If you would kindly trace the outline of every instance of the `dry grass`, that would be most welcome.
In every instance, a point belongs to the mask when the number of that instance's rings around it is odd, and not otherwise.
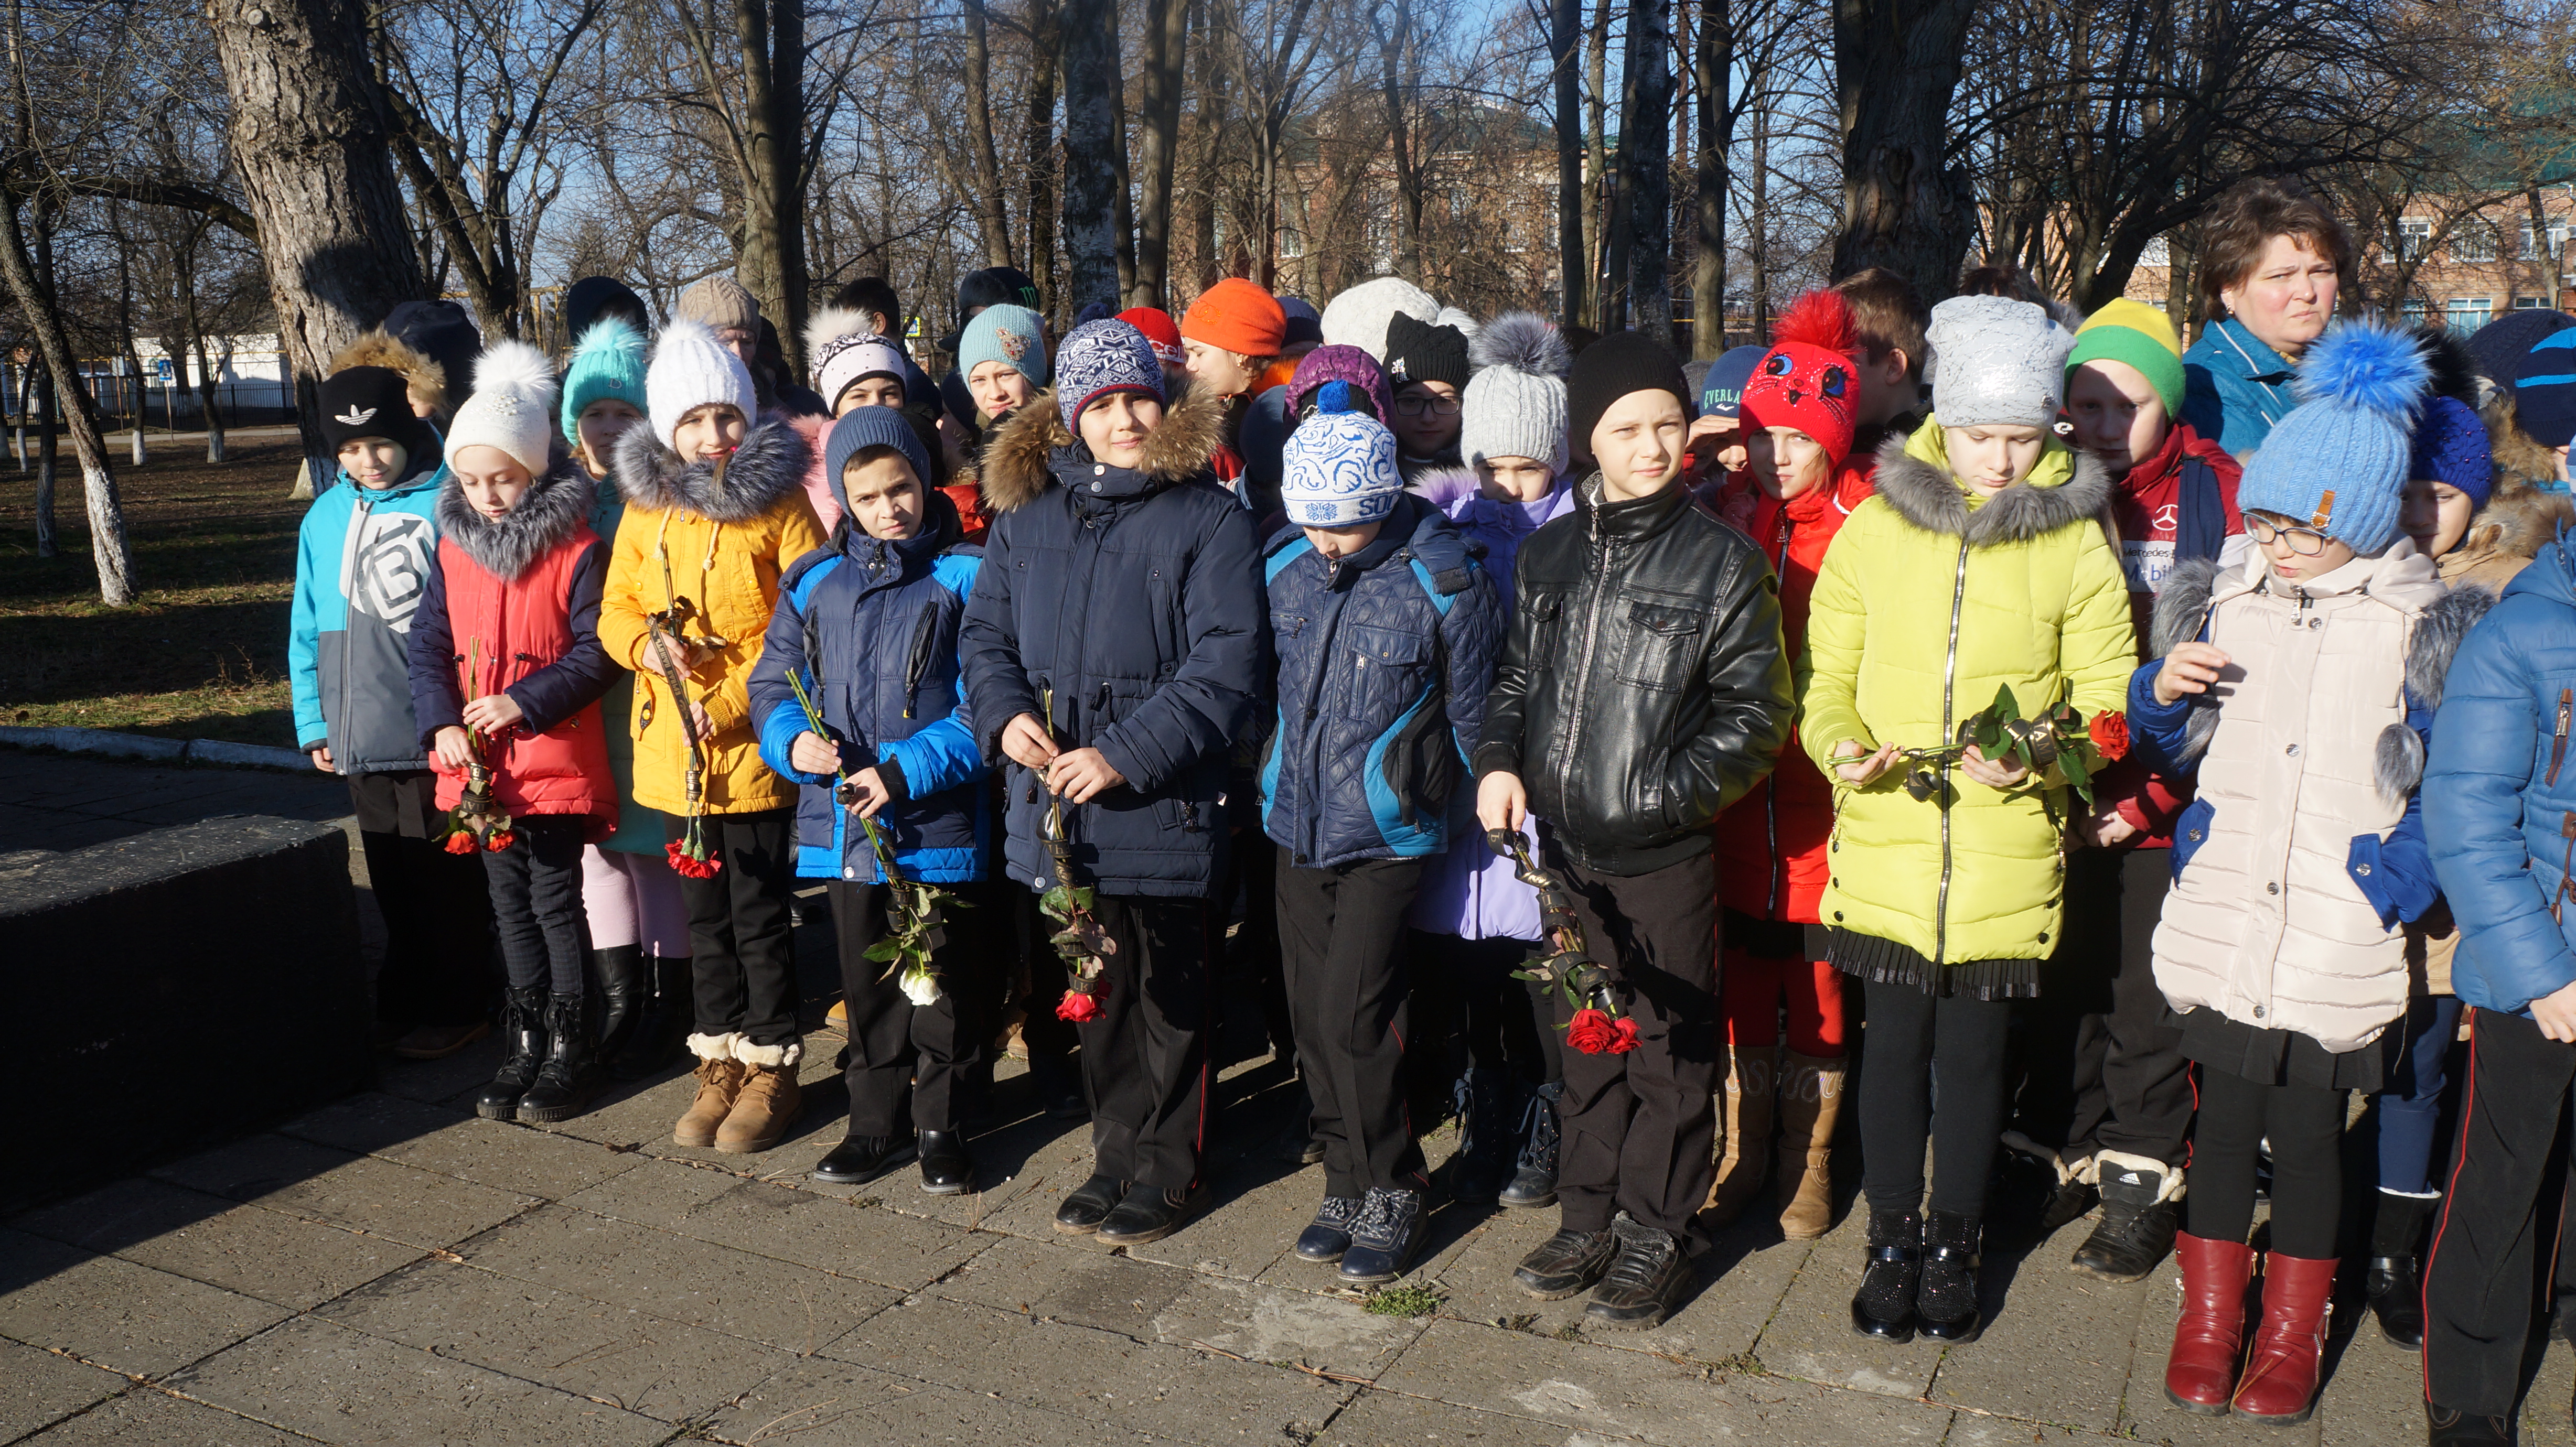
[[[33,476],[20,474],[0,447],[0,722],[39,726],[81,726],[292,747],[295,742],[285,667],[296,531],[306,505],[286,497],[296,456],[291,438],[234,445],[232,461],[218,467],[166,443],[146,468],[117,470],[142,601],[114,611],[99,604],[79,475],[66,450],[56,500],[60,555],[47,560],[36,556]]]

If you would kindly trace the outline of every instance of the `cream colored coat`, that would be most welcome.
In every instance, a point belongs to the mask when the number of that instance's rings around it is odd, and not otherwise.
[[[2210,639],[2232,662],[2212,691],[2217,719],[2198,771],[2197,806],[2180,825],[2206,832],[2167,897],[2153,943],[2154,977],[2175,1010],[2210,1007],[2245,1025],[2305,1033],[2336,1054],[2368,1044],[2404,1012],[2409,989],[2404,932],[2386,927],[2347,870],[2352,839],[2367,832],[2386,838],[2403,817],[2405,799],[2384,796],[2375,767],[2382,732],[2406,726],[2407,661],[2416,620],[2446,592],[2432,565],[2403,539],[2377,558],[2358,559],[2296,590],[2271,583],[2259,552],[2219,578],[2209,607]]]

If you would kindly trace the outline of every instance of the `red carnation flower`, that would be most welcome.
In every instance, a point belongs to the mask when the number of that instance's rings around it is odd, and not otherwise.
[[[447,835],[443,846],[446,852],[456,855],[464,855],[476,852],[476,843],[471,834],[463,831],[458,831]]]
[[[2106,762],[2116,762],[2124,758],[2130,750],[2130,738],[2124,713],[2114,710],[2104,710],[2095,714],[2088,726],[2089,737],[2097,750]]]
[[[1621,1053],[1634,1047],[1635,1030],[1632,1022],[1623,1019],[1616,1021],[1598,1008],[1586,1007],[1574,1011],[1567,1029],[1566,1044],[1585,1054]],[[1626,1027],[1625,1044],[1621,1043],[1621,1026]]]
[[[1087,1022],[1098,1018],[1103,1012],[1099,999],[1094,995],[1075,989],[1068,989],[1060,1001],[1056,1013],[1059,1019],[1075,1023]],[[1105,982],[1101,988],[1105,992]]]
[[[666,855],[674,872],[685,878],[702,879],[715,877],[721,867],[721,861],[713,858],[702,859],[689,854],[682,843],[675,841],[666,844]]]

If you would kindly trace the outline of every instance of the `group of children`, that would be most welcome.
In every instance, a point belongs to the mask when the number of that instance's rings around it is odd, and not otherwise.
[[[2103,1206],[2077,1268],[2133,1281],[2178,1247],[2185,1293],[2166,1388],[2181,1409],[2300,1421],[2312,1410],[2339,1247],[2347,1095],[2376,1094],[2379,1184],[2366,1289],[2391,1340],[2425,1346],[2435,1442],[2507,1441],[2543,1170],[2575,1060],[2576,963],[2562,920],[2576,781],[2560,784],[2576,658],[2576,557],[2554,536],[2576,415],[2576,332],[2520,324],[2492,358],[2333,310],[2330,273],[2266,271],[2271,251],[2338,256],[2331,219],[2277,185],[2220,218],[2212,297],[2273,364],[2236,454],[2189,421],[2206,385],[2162,312],[2120,301],[2084,320],[1999,282],[1925,310],[1883,271],[1809,294],[1696,385],[1646,336],[1570,339],[1527,312],[1477,322],[1390,278],[1310,308],[1228,280],[1184,312],[1088,317],[1056,341],[1011,273],[968,278],[946,386],[890,339],[900,308],[864,284],[810,328],[811,391],[782,375],[754,301],[722,279],[693,288],[648,350],[640,302],[606,282],[562,374],[521,343],[493,345],[452,407],[386,366],[350,365],[321,388],[343,476],[307,519],[296,600],[298,725],[318,765],[349,775],[379,901],[422,926],[386,963],[387,1037],[414,1054],[455,1048],[481,1007],[450,963],[473,952],[451,856],[480,855],[506,973],[504,1058],[483,1114],[553,1122],[582,1109],[612,1056],[640,1074],[683,1018],[698,1089],[674,1142],[745,1153],[775,1146],[801,1110],[791,897],[824,883],[842,962],[849,1125],[814,1177],[860,1183],[913,1163],[933,1194],[975,1189],[963,1126],[1008,1011],[1042,1067],[1075,1041],[1095,1163],[1054,1224],[1112,1245],[1155,1241],[1202,1209],[1219,970],[1254,969],[1311,1108],[1297,1138],[1325,1193],[1293,1251],[1358,1286],[1396,1279],[1421,1252],[1435,1187],[1421,1145],[1430,1031],[1458,1036],[1456,1201],[1560,1211],[1514,1280],[1614,1328],[1660,1322],[1687,1289],[1695,1248],[1773,1183],[1783,1233],[1812,1239],[1833,1224],[1832,1150],[1855,1042],[1867,1257],[1850,1320],[1866,1337],[1973,1339],[1990,1176],[2000,1148],[2055,1166],[2052,1226]],[[2428,1185],[2462,1001],[2473,1046],[2449,1194]],[[2248,1244],[2268,1159],[2268,1249]]]

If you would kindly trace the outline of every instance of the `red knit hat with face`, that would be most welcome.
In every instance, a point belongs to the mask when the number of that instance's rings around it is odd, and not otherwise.
[[[1179,330],[1168,313],[1159,308],[1137,307],[1118,313],[1116,319],[1127,322],[1146,337],[1158,361],[1166,366],[1181,366],[1187,364]]]
[[[1283,343],[1286,321],[1284,312],[1273,295],[1254,283],[1238,278],[1226,278],[1199,295],[1185,313],[1180,324],[1181,336],[1243,356],[1260,357],[1277,355]]]
[[[1758,362],[1742,393],[1739,413],[1746,429],[1791,428],[1804,433],[1821,445],[1836,466],[1846,461],[1855,437],[1858,379],[1852,355],[1861,348],[1847,299],[1834,290],[1813,290],[1801,296],[1779,320],[1773,348]]]

